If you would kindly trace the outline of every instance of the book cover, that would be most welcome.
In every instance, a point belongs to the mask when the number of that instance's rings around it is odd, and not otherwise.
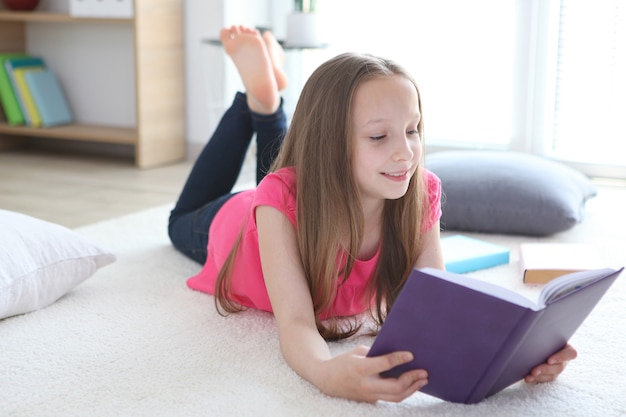
[[[412,362],[398,366],[382,375],[388,377],[396,377],[409,369],[426,369],[429,374],[429,383],[420,391],[450,402],[476,403],[523,379],[530,371],[564,346],[622,271],[608,268],[574,273],[557,278],[544,287],[537,303],[509,289],[470,277],[429,268],[413,271],[398,297],[367,356],[375,356],[401,350],[411,351],[415,357]]]
[[[73,119],[72,113],[57,77],[51,70],[42,70],[40,71],[29,71],[24,74],[25,80],[38,112],[41,119],[41,126],[47,127],[71,123]]]
[[[41,127],[41,119],[40,115],[25,79],[25,75],[30,72],[38,72],[42,71],[42,67],[22,67],[14,69],[13,74],[17,88],[18,94],[23,105],[22,109],[27,118],[29,126],[36,127]]]
[[[446,270],[455,273],[465,273],[488,268],[509,263],[510,255],[510,251],[507,247],[490,243],[485,241],[461,235],[454,235],[441,238],[442,251]]]
[[[31,125],[32,122],[26,108],[26,105],[22,96],[20,93],[18,84],[14,74],[14,69],[29,67],[34,68],[45,67],[45,64],[42,58],[31,56],[23,56],[25,57],[12,58],[6,59],[4,62],[5,70],[8,75],[20,108],[21,112],[23,115],[25,123]]]
[[[524,282],[528,284],[544,284],[558,277],[569,273],[586,270],[604,268],[606,265],[601,259],[595,247],[588,244],[562,243],[526,243],[520,245],[519,249],[520,253],[520,267],[523,274]]]
[[[25,123],[24,115],[23,114],[10,77],[5,66],[5,61],[9,59],[26,57],[24,54],[0,54],[0,104],[2,105],[7,121],[10,125],[20,125]]]

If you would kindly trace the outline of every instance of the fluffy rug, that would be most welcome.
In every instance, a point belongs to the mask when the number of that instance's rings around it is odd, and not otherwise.
[[[32,313],[0,321],[0,415],[5,416],[323,416],[586,416],[626,416],[626,277],[619,278],[571,341],[579,351],[579,357],[555,383],[538,385],[516,384],[475,406],[452,404],[418,393],[401,403],[361,404],[326,396],[294,373],[282,359],[272,315],[251,311],[224,318],[216,313],[212,297],[187,289],[185,279],[200,268],[171,248],[165,232],[169,206],[163,206],[77,229],[81,233],[118,254],[118,259],[51,306]],[[567,232],[545,239],[490,235],[470,235],[511,247],[511,264],[471,274],[533,296],[538,289],[523,286],[518,268],[517,247],[522,242],[545,240],[595,243],[609,267],[625,266],[624,239],[626,229],[620,207],[624,191],[605,187],[587,206],[586,221]],[[359,336],[344,342],[330,344],[336,354],[359,343],[371,344],[371,337]]]

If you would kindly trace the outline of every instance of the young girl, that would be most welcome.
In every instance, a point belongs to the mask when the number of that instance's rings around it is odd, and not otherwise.
[[[286,361],[300,375],[329,395],[362,401],[402,401],[427,383],[427,370],[406,371],[399,379],[380,378],[379,373],[412,360],[411,352],[397,352],[374,358],[365,357],[369,348],[362,346],[332,358],[326,341],[349,337],[360,329],[354,320],[341,319],[370,311],[378,324],[382,323],[412,267],[444,268],[439,240],[440,184],[438,178],[421,166],[423,121],[419,90],[410,75],[393,62],[367,55],[342,54],[321,65],[311,76],[302,91],[288,132],[279,92],[288,81],[282,70],[283,52],[273,35],[240,26],[221,30],[220,39],[239,72],[247,93],[238,93],[193,168],[171,216],[169,227],[170,238],[177,249],[205,266],[199,274],[187,280],[190,288],[214,294],[219,311],[234,312],[249,307],[273,312],[277,321],[281,350]],[[231,194],[254,133],[257,141],[257,189]],[[526,381],[553,381],[576,352],[569,346],[532,371]]]

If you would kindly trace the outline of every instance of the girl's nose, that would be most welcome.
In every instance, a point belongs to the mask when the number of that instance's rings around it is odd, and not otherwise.
[[[413,143],[410,139],[404,135],[398,138],[396,146],[397,148],[394,153],[394,160],[399,161],[407,161],[412,159],[415,155],[415,151]]]

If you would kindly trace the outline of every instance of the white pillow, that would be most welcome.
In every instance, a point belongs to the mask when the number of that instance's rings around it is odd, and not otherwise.
[[[102,249],[78,234],[62,226],[10,211],[0,210],[0,319],[33,311],[50,305],[75,287],[94,274],[96,270],[115,261],[115,255]]]

